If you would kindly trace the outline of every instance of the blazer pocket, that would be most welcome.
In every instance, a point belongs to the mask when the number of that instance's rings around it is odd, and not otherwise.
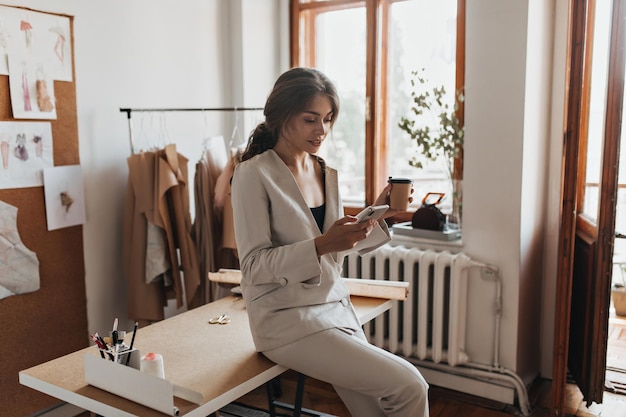
[[[319,287],[321,284],[321,275],[319,275],[302,282],[301,284],[303,288],[312,288]]]
[[[269,288],[253,297],[250,301],[252,303],[269,295],[285,287],[275,284],[266,284]]]

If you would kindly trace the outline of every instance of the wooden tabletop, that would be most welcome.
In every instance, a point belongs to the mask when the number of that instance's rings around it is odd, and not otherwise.
[[[166,379],[174,384],[201,393],[205,401],[200,406],[175,397],[174,403],[182,415],[191,417],[209,415],[284,372],[286,368],[276,365],[255,350],[250,331],[244,303],[240,297],[229,296],[138,330],[134,345],[143,355],[150,352],[160,353],[163,357]],[[85,354],[100,355],[95,345],[25,370],[19,373],[20,383],[69,403],[102,415],[111,416],[163,416],[164,414],[87,384],[84,375],[84,358]],[[392,300],[352,296],[352,301],[361,323],[367,322],[390,308]],[[232,320],[227,324],[209,324],[209,320],[226,312]]]

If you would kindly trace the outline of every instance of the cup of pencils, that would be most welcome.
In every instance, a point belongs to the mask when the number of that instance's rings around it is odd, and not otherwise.
[[[108,337],[103,337],[96,333],[90,335],[91,339],[95,343],[99,350],[101,358],[128,366],[131,362],[132,353],[137,350],[134,347],[134,342],[138,327],[138,323],[135,324],[130,343],[128,346],[125,342],[127,335],[127,331],[117,329],[118,320],[115,319],[113,330],[110,331]],[[133,362],[139,363],[139,357],[136,361]],[[137,353],[135,356],[139,356]]]

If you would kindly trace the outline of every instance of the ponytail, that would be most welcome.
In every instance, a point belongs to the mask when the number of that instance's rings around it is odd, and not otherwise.
[[[278,136],[273,134],[267,127],[266,122],[261,122],[250,135],[246,149],[241,156],[241,161],[245,161],[274,147],[277,141]]]

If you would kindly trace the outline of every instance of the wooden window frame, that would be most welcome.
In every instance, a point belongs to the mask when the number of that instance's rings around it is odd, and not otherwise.
[[[408,0],[340,0],[318,1],[312,0],[304,4],[298,0],[290,0],[290,66],[315,66],[313,40],[313,32],[304,37],[311,42],[305,49],[309,55],[301,57],[300,40],[301,27],[307,27],[312,30],[313,25],[303,25],[304,12],[310,13],[308,19],[314,19],[317,14],[327,12],[359,7],[366,7],[367,33],[366,84],[365,169],[365,203],[370,204],[376,199],[386,181],[389,171],[387,165],[388,148],[383,132],[386,125],[387,103],[386,84],[376,80],[387,80],[387,38],[381,34],[388,33],[387,18],[390,6],[394,3]],[[465,22],[466,0],[457,0],[456,75],[456,90],[462,90],[465,84]],[[455,179],[462,180],[463,164],[462,151],[455,161]],[[462,124],[464,120],[464,102],[461,102],[457,113]],[[346,213],[355,214],[362,207],[346,207]]]

